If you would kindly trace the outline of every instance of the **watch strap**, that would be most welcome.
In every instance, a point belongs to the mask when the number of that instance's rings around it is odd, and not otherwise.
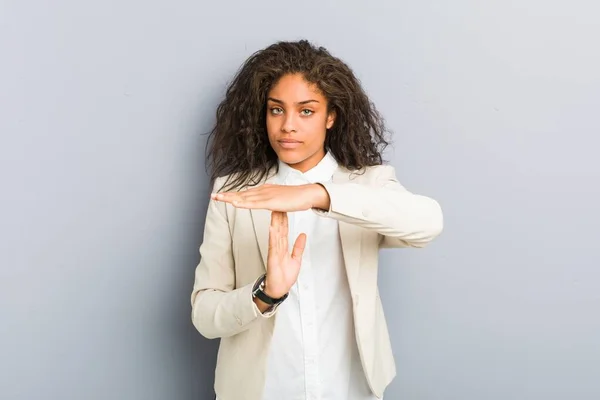
[[[284,301],[288,296],[288,292],[280,298],[275,298],[271,297],[264,292],[264,286],[266,277],[266,273],[260,277],[258,281],[257,281],[253,290],[253,296],[265,303],[272,306],[277,305]]]

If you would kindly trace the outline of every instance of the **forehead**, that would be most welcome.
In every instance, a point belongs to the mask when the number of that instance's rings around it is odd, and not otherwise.
[[[275,98],[287,102],[300,102],[308,100],[324,101],[324,96],[315,84],[307,82],[301,74],[288,74],[290,75],[285,75],[277,81],[269,91],[269,97]]]

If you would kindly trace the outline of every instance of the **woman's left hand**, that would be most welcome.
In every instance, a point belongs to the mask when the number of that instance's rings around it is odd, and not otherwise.
[[[318,184],[309,184],[296,186],[266,184],[239,192],[234,192],[214,193],[210,195],[213,200],[230,203],[237,208],[254,209],[264,209],[272,211],[287,212],[301,211],[316,208],[327,210],[329,209],[329,196],[324,187]]]

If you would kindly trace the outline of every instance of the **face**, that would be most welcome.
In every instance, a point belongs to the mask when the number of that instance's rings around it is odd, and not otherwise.
[[[335,119],[335,114],[327,112],[328,105],[326,99],[314,84],[306,82],[301,74],[284,75],[268,93],[266,123],[270,144],[281,161],[300,171],[305,172],[316,166],[325,154],[325,144],[326,131],[332,127]]]

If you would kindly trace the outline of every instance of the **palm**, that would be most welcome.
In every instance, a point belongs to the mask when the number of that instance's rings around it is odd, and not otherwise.
[[[300,234],[296,240],[292,251],[290,252],[288,240],[288,219],[286,213],[273,211],[271,215],[271,222],[269,234],[269,247],[267,263],[267,276],[266,289],[269,293],[268,294],[274,297],[280,297],[287,293],[296,281],[299,274],[303,253],[306,241],[306,234]]]
[[[286,286],[291,286],[294,284],[298,277],[301,264],[301,260],[296,260],[291,257],[288,252],[282,256],[278,254],[272,254],[276,252],[270,252],[268,258],[268,264],[269,278],[274,282],[280,282]]]

